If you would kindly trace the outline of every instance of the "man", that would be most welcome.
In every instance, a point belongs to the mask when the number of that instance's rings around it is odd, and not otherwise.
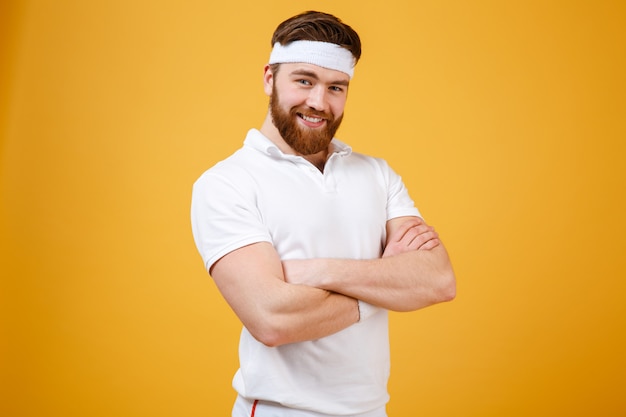
[[[269,63],[264,70],[264,90],[270,98],[270,109],[260,130],[250,130],[241,149],[203,174],[194,185],[191,210],[194,238],[206,267],[220,291],[243,324],[239,350],[240,366],[232,383],[238,394],[232,416],[317,416],[384,417],[388,396],[386,388],[389,372],[388,310],[410,311],[455,298],[455,279],[446,251],[435,230],[422,220],[399,176],[383,160],[359,154],[333,137],[341,121],[351,77],[362,50],[357,32],[332,15],[309,11],[280,23],[273,36]]]

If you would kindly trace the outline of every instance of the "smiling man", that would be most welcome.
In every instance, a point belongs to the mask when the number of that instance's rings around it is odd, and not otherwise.
[[[308,11],[282,22],[273,34],[270,60],[264,69],[264,90],[270,98],[269,111],[260,129],[250,129],[241,149],[203,174],[193,186],[191,214],[194,239],[206,267],[220,291],[243,324],[239,348],[240,366],[232,382],[238,395],[233,408],[233,417],[256,416],[323,417],[327,416],[386,417],[387,385],[389,370],[388,310],[412,311],[455,298],[455,277],[445,248],[434,229],[423,221],[399,176],[383,160],[354,152],[349,146],[334,137],[342,119],[351,78],[362,51],[358,34],[334,15]]]

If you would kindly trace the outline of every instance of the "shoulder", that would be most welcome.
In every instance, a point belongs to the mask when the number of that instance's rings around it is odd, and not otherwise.
[[[242,146],[229,156],[218,162],[200,175],[197,182],[205,182],[217,177],[237,178],[248,175],[252,172],[259,170],[266,162],[273,144],[256,129],[249,129]]]
[[[244,146],[226,158],[220,161],[205,171],[198,177],[194,183],[194,188],[205,187],[210,187],[213,185],[222,183],[242,186],[254,179],[255,171],[259,171],[255,167],[259,162],[258,152]]]
[[[384,180],[386,182],[388,182],[390,178],[393,178],[397,176],[389,164],[385,159],[358,152],[351,152],[349,156],[345,158],[346,162],[346,166],[350,169],[359,170],[367,170],[377,177]]]

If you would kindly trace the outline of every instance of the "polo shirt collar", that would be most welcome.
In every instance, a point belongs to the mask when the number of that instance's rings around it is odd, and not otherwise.
[[[270,156],[277,157],[285,159],[293,157],[293,155],[284,154],[273,142],[256,129],[250,129],[244,141],[244,146],[248,146]],[[352,148],[348,145],[335,138],[333,138],[330,145],[330,150],[329,159],[331,155],[345,156],[352,154]]]

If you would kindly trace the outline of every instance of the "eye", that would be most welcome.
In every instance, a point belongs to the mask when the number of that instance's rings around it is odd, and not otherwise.
[[[304,79],[300,79],[296,81],[297,83],[308,86],[312,84],[311,83],[309,80]]]
[[[332,86],[331,85],[330,90],[337,93],[340,93],[344,91],[344,88],[339,86]]]

